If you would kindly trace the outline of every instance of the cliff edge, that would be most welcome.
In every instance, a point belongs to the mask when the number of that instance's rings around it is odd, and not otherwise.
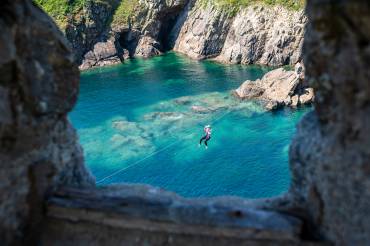
[[[245,5],[232,6],[219,4],[220,0],[173,0],[169,1],[161,0],[103,0],[101,1],[88,1],[77,11],[67,14],[68,18],[64,19],[62,24],[54,17],[72,45],[78,63],[82,69],[119,63],[131,57],[149,57],[157,55],[169,50],[174,50],[195,59],[213,59],[219,62],[237,64],[258,64],[274,66],[289,65],[295,64],[301,56],[304,32],[304,28],[307,21],[302,9],[279,5],[280,4],[269,5],[259,1]],[[42,1],[38,0],[42,6]]]

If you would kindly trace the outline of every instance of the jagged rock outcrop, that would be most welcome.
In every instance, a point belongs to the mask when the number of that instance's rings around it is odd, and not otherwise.
[[[176,51],[185,54],[194,59],[199,59],[212,58],[220,53],[224,44],[231,23],[232,17],[230,13],[225,9],[221,9],[215,6],[209,4],[206,6],[200,6],[199,0],[196,5],[191,10],[187,10],[188,14],[185,21],[183,23],[175,42],[174,49]]]
[[[245,81],[234,93],[236,96],[242,99],[257,99],[263,102],[266,109],[271,110],[279,108],[283,106],[288,106],[295,107],[302,104],[312,103],[314,96],[312,88],[307,87],[304,79],[303,72],[298,67],[297,71],[287,71],[282,68],[280,68],[269,72],[262,77],[264,78],[253,81]]]
[[[72,45],[81,69],[117,63],[121,61],[123,57],[142,57],[147,58],[172,49],[195,59],[204,59],[213,58],[217,61],[228,63],[259,64],[277,66],[296,63],[300,57],[306,19],[302,11],[296,11],[277,6],[267,6],[255,3],[236,12],[213,3],[196,0],[139,0],[127,21],[116,21],[110,22],[120,1],[116,0],[105,0],[103,1],[87,1],[82,12],[76,15],[70,16],[65,30],[66,36]],[[106,55],[109,48],[109,56]]]
[[[298,131],[292,143],[290,150],[290,160],[293,178],[292,185],[292,192],[294,196],[310,214],[311,223],[315,225],[316,233],[338,245],[369,245],[370,233],[370,124],[370,7],[368,0],[351,1],[328,1],[310,0],[307,6],[307,11],[309,22],[305,36],[304,53],[304,62],[306,66],[306,77],[316,92],[315,111],[304,117],[298,127]]]
[[[294,11],[281,7],[270,7],[254,5],[241,9],[234,17],[227,8],[220,8],[210,4],[203,6],[198,2],[189,12],[186,19],[183,23],[174,46],[174,50],[185,54],[194,59],[202,59],[215,57],[216,61],[231,63],[254,64],[255,63],[274,66],[289,64],[295,64],[299,59],[301,55],[301,48],[303,43],[304,27],[307,20],[302,11]]]
[[[1,5],[0,28],[0,139],[0,241],[2,245],[10,245],[25,243],[32,244],[39,233],[40,225],[43,215],[43,205],[44,197],[60,185],[66,185],[82,187],[94,184],[94,180],[84,166],[82,150],[78,143],[76,133],[67,118],[67,114],[73,107],[77,99],[79,84],[79,72],[74,62],[71,50],[62,34],[47,15],[29,1],[3,1]]]
[[[79,66],[81,70],[87,69],[93,67],[109,65],[117,64],[124,60],[125,59],[124,52],[119,52],[116,47],[120,45],[115,44],[115,40],[112,38],[105,42],[99,42],[94,45],[93,50],[85,54],[83,63]]]
[[[113,23],[111,26],[107,26],[106,29],[98,40],[104,40],[98,43],[100,47],[107,47],[104,49],[98,49],[94,46],[93,51],[89,51],[85,56],[80,67],[82,69],[86,69],[91,67],[117,63],[129,57],[141,57],[148,58],[160,54],[164,51],[168,50],[169,34],[173,27],[175,20],[187,3],[187,0],[173,0],[169,1],[161,0],[144,0],[138,1],[138,5],[134,9],[133,14],[128,21],[121,24],[117,24]],[[105,58],[106,54],[105,49],[109,49],[110,56]],[[95,59],[99,57],[102,59]],[[115,48],[111,45],[114,44]]]
[[[67,22],[65,27],[62,27],[62,30],[72,46],[76,59],[79,64],[82,64],[84,59],[85,54],[91,51],[95,53],[94,48],[95,45],[100,42],[106,42],[110,38],[109,28],[112,17],[117,7],[121,0],[109,0],[95,1],[90,0],[86,1],[82,10],[76,14],[70,14],[67,18]],[[87,59],[90,64],[90,57],[88,55]],[[101,64],[97,63],[95,64],[99,65]]]
[[[130,50],[133,56],[148,57],[160,54],[160,53],[169,49],[170,33],[180,13],[184,10],[188,0],[172,0],[168,1],[164,0],[146,0],[144,1],[139,1],[139,5],[135,9],[134,14],[130,19],[130,24],[126,27],[114,27],[114,30],[121,34],[121,45],[129,50]],[[134,42],[134,46],[129,47]]]
[[[304,27],[307,20],[303,11],[294,11],[278,6],[273,7],[259,6],[250,6],[240,11],[233,20],[230,28],[227,33],[227,37],[222,50],[216,60],[220,62],[250,64],[261,64],[273,66],[277,66],[289,64],[295,64],[299,59],[301,55],[301,48],[303,43]]]
[[[143,36],[139,41],[137,46],[135,50],[135,56],[140,57],[148,58],[153,56],[158,55],[162,53],[160,50],[161,50],[161,45],[158,41],[153,38],[149,36]]]

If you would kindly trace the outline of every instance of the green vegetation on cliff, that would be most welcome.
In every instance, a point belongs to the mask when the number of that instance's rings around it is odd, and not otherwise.
[[[127,24],[130,17],[133,16],[135,8],[138,4],[138,0],[122,0],[120,4],[114,14],[112,22],[112,25],[118,26]]]
[[[116,6],[119,1],[119,5],[114,14],[112,20],[112,25],[120,26],[128,24],[129,19],[136,14],[137,10],[139,13],[141,9],[136,7],[140,4],[138,0],[32,0],[53,18],[59,27],[64,30],[67,24],[68,16],[72,16],[74,18],[80,16],[82,11],[87,3],[106,4],[110,6]],[[280,5],[289,9],[298,10],[303,8],[305,4],[305,0],[199,0],[200,4],[203,5],[212,4],[229,10],[234,15],[239,9],[256,3],[260,3],[268,5]]]
[[[277,5],[279,5],[292,10],[299,10],[304,8],[306,0],[200,0],[201,4],[203,5],[212,4],[216,5],[220,7],[229,9],[231,13],[235,13],[242,8],[254,4],[258,3],[272,6]]]
[[[88,9],[90,13],[95,11],[90,10],[95,8],[95,9],[99,6],[105,6],[102,8],[109,11],[116,8],[119,3],[122,4],[132,0],[70,0],[33,0],[35,4],[39,6],[47,13],[52,17],[62,31],[64,30],[67,25],[68,19],[73,19],[79,21],[82,17],[89,18],[83,11]],[[108,20],[112,20],[109,17]]]
[[[74,15],[80,12],[83,8],[86,0],[34,0],[35,3],[39,6],[47,13],[52,17],[61,29],[65,29],[62,27],[65,27],[67,20],[67,16],[70,15]]]

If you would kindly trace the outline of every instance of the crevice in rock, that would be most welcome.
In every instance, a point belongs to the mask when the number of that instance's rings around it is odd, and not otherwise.
[[[40,239],[40,236],[43,230],[42,223],[43,225],[43,217],[45,213],[44,202],[45,197],[51,192],[47,186],[51,181],[56,172],[55,168],[53,167],[51,163],[43,162],[32,163],[28,169],[28,178],[30,182],[30,186],[27,198],[27,203],[29,206],[30,211],[29,213],[28,224],[25,225],[25,234],[23,238],[23,243],[30,245],[37,245],[37,243]]]
[[[158,41],[160,42],[161,46],[161,51],[164,52],[168,51],[172,49],[173,49],[174,43],[172,40],[173,38],[170,34],[175,27],[177,23],[182,10],[182,8],[176,8],[163,14],[163,16],[161,20],[161,24],[162,23],[160,28]]]
[[[133,57],[135,53],[135,50],[138,44],[140,37],[140,32],[135,30],[126,29],[119,34],[118,43],[120,46],[123,53],[123,49],[124,49],[128,50],[130,58],[131,57]]]

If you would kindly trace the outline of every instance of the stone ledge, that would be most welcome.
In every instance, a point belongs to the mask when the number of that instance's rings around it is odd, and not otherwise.
[[[117,228],[134,229],[155,232],[162,232],[203,236],[236,238],[250,240],[299,241],[303,222],[295,217],[277,212],[254,208],[246,205],[248,201],[238,198],[219,198],[187,199],[170,192],[144,185],[116,185],[100,188],[92,188],[84,189],[64,188],[55,193],[47,202],[47,214],[49,218],[77,223],[79,222],[90,223]]]

